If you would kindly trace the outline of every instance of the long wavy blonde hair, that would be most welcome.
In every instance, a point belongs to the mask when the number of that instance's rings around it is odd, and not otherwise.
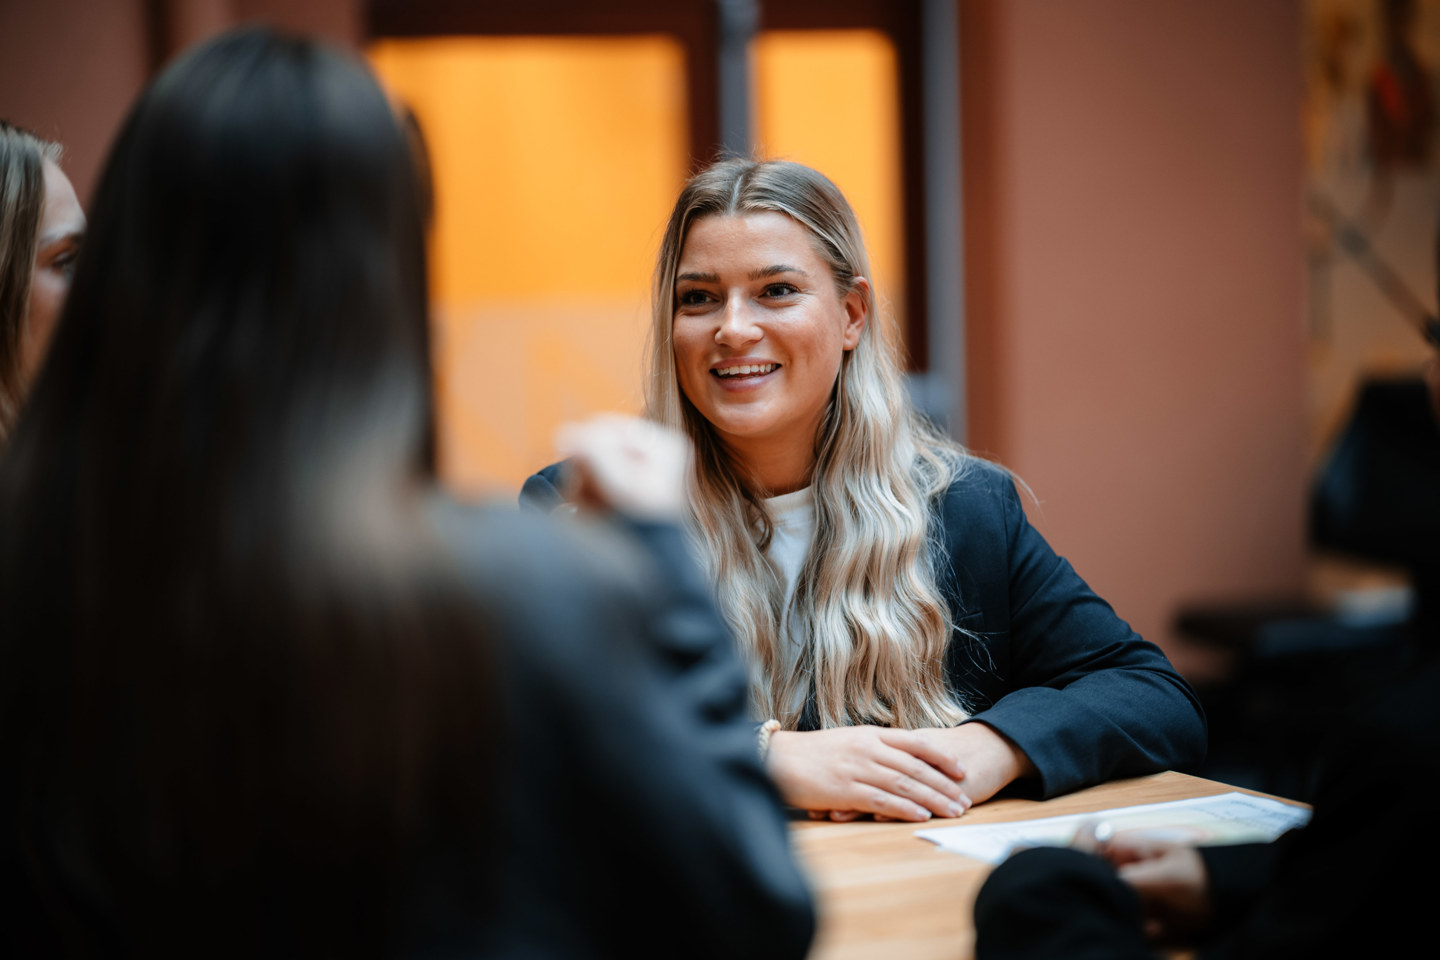
[[[867,319],[856,347],[846,353],[816,440],[812,483],[815,531],[788,610],[791,622],[805,624],[808,636],[798,659],[784,657],[784,587],[764,558],[774,527],[757,484],[679,388],[671,333],[675,311],[675,277],[689,227],[702,218],[779,211],[807,227],[819,255],[830,266],[842,298],[871,272],[856,216],[837,187],[815,170],[787,161],[725,160],[691,177],[679,196],[662,239],[654,280],[647,402],[651,418],[686,431],[697,448],[691,502],[692,525],[717,587],[719,605],[752,665],[752,689],[757,709],[792,729],[802,721],[804,695],[814,688],[815,720],[822,728],[867,723],[909,728],[954,725],[967,717],[960,695],[946,681],[945,660],[952,615],[938,587],[929,543],[932,505],[966,466],[967,453],[915,412],[904,389],[895,332],[877,314],[874,292],[862,284]]]

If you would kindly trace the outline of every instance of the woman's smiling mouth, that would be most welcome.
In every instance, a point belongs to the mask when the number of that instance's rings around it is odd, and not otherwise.
[[[739,379],[767,375],[780,367],[779,363],[752,363],[750,364],[738,364],[713,368],[711,374],[722,379]]]

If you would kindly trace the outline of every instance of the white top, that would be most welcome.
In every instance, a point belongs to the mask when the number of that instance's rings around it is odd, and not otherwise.
[[[815,525],[815,512],[811,488],[807,486],[797,491],[765,499],[764,503],[773,521],[773,534],[764,557],[784,586],[780,632],[786,641],[784,645],[784,663],[787,669],[794,665],[806,640],[804,624],[791,623],[790,618],[791,604],[800,572],[808,555]]]

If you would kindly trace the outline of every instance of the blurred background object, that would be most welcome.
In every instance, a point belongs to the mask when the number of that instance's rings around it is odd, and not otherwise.
[[[1181,605],[1176,621],[1181,640],[1218,657],[1220,668],[1206,686],[1212,722],[1211,774],[1303,798],[1311,785],[1316,744],[1367,692],[1440,650],[1440,427],[1434,420],[1420,372],[1436,346],[1436,242],[1440,197],[1440,170],[1436,161],[1436,67],[1440,60],[1440,5],[1430,0],[1308,0],[1303,9],[1305,72],[1305,233],[1308,291],[1307,385],[1308,545],[1306,590],[1287,596]]]
[[[1426,347],[1412,330],[1418,312],[1435,313],[1434,243],[1440,199],[1440,173],[1436,153],[1436,68],[1440,61],[1440,4],[1432,0],[1310,0],[1305,7],[1306,240],[1309,281],[1309,402],[1311,463],[1317,462],[1350,413],[1361,377],[1368,375],[1415,375],[1425,359]]]

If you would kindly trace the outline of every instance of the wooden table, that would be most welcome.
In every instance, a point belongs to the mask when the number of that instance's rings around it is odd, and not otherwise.
[[[938,848],[913,834],[919,828],[1031,819],[1226,793],[1239,788],[1174,772],[1166,772],[1146,777],[1108,783],[1047,801],[1001,799],[982,804],[959,820],[933,820],[924,824],[900,823],[797,821],[792,836],[802,861],[807,865],[819,904],[820,927],[810,960],[970,960],[973,956],[972,903],[991,865]]]

